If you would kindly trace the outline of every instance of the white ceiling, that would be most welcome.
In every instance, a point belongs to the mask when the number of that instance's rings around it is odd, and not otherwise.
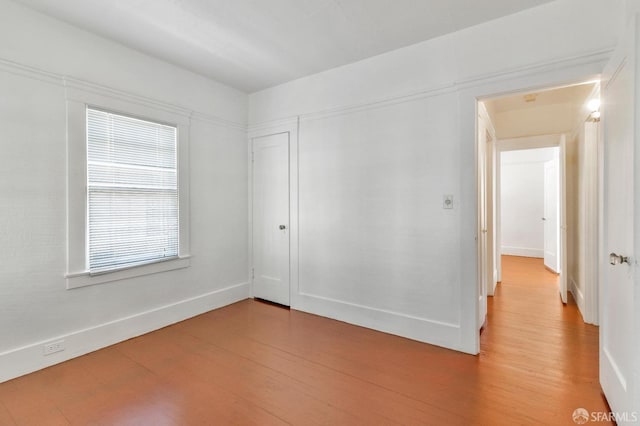
[[[119,42],[125,45],[248,92],[255,91],[318,72],[353,62],[543,4],[552,0],[249,0],[14,0],[44,13]]]
[[[564,87],[525,93],[498,98],[492,99],[485,102],[486,104],[490,104],[495,113],[502,113],[506,111],[521,110],[533,110],[548,106],[562,104],[569,104],[577,108],[582,107],[585,100],[593,90],[594,83],[587,83],[585,84],[575,85]]]
[[[538,135],[568,133],[572,131],[578,122],[585,120],[589,114],[587,103],[594,94],[595,83],[586,83],[561,88],[525,93],[483,101],[491,118],[498,139],[514,138]]]

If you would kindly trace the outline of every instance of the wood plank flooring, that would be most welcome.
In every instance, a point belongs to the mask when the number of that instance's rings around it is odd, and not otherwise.
[[[472,356],[251,300],[244,301],[0,385],[0,425],[253,425],[388,425],[518,425],[523,424],[572,425],[572,411],[581,406],[590,411],[608,411],[598,383],[598,328],[584,324],[573,300],[564,307],[559,300],[555,275],[545,270],[540,259],[503,257],[503,279],[494,298],[489,298],[488,321],[481,337],[481,355]]]

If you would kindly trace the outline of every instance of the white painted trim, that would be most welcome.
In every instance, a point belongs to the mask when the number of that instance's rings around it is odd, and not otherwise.
[[[478,102],[478,110],[479,116],[484,123],[485,130],[490,134],[491,141],[487,143],[486,162],[486,185],[485,194],[487,206],[486,209],[487,266],[486,270],[488,279],[486,292],[487,296],[494,296],[498,280],[497,279],[496,266],[499,265],[498,256],[500,251],[498,247],[497,240],[498,231],[497,229],[496,174],[497,161],[499,158],[498,154],[496,133],[494,125],[484,103]]]
[[[458,91],[454,83],[433,88],[414,91],[400,95],[347,106],[343,106],[314,112],[305,113],[300,115],[300,121],[315,120],[319,120],[334,117],[353,114],[360,112],[372,110],[429,98],[452,93]]]
[[[443,347],[466,352],[465,347],[460,344],[460,325],[428,319],[343,301],[305,293],[300,293],[296,299],[297,305],[295,309],[317,315],[384,332]]]
[[[237,122],[224,119],[216,116],[152,98],[127,92],[67,75],[54,73],[30,66],[0,58],[0,72],[4,72],[65,87],[69,89],[77,89],[85,92],[89,92],[140,105],[187,117],[192,119],[215,124],[219,126],[242,130],[246,131],[248,125],[244,122]]]
[[[502,255],[519,256],[525,257],[540,258],[544,258],[544,249],[522,247],[502,246],[501,249]]]
[[[595,65],[598,70],[587,75],[594,79],[599,74],[603,66],[607,61],[613,49],[612,48],[593,51],[567,58],[554,59],[549,61],[543,61],[494,73],[474,76],[452,83],[420,88],[405,92],[351,104],[338,106],[327,109],[304,111],[297,116],[281,117],[275,119],[248,124],[249,133],[263,129],[281,125],[288,122],[294,121],[298,118],[302,121],[320,119],[333,116],[346,115],[353,113],[446,94],[469,90],[484,85],[498,84],[502,81],[521,79],[546,73],[553,73],[559,69],[567,69],[576,68],[589,69]],[[530,87],[517,88],[498,93],[504,95],[538,87],[534,84]],[[558,87],[576,82],[572,79],[560,79],[554,84]],[[494,97],[494,94],[479,96],[478,100]]]
[[[65,275],[67,282],[67,289],[71,289],[110,282],[128,279],[141,276],[187,268],[190,266],[190,256],[182,256],[174,259],[156,262],[115,271],[97,275],[92,275],[87,271],[75,273],[69,273]]]
[[[297,125],[298,120],[299,116],[294,116],[292,117],[288,117],[281,119],[272,120],[260,123],[247,125],[247,129],[249,138],[256,137],[265,134],[271,134],[268,132],[273,132],[283,128],[289,128],[294,125]]]
[[[588,69],[595,64],[599,64],[600,71],[595,72],[599,75],[604,66],[608,61],[615,49],[615,45],[604,49],[595,50],[569,57],[563,57],[550,60],[541,61],[518,67],[502,69],[502,71],[479,75],[457,82],[457,86],[461,89],[473,88],[475,86],[495,85],[500,86],[503,81],[524,78],[534,75],[540,75],[548,73],[553,73],[558,70],[573,68],[581,69]],[[584,77],[577,80],[571,78],[567,80],[558,79],[548,84],[540,85],[534,83],[529,86],[523,86],[494,93],[487,93],[476,98],[479,100],[496,97],[496,95],[502,96],[545,87],[560,87],[597,79],[590,73],[585,73]]]
[[[245,132],[247,131],[247,127],[246,123],[235,122],[223,119],[216,116],[196,111],[191,111],[190,116],[192,121],[197,121],[213,125],[230,129],[239,130]]]
[[[167,103],[146,97],[126,92],[76,78],[66,76],[63,78],[68,100],[69,99],[91,103],[92,95],[98,95],[101,102],[106,98],[126,102],[130,109],[132,104],[156,111],[163,111],[170,114],[171,119],[175,120],[176,115],[185,117],[187,121],[191,114],[191,110]]]
[[[584,293],[580,289],[573,276],[570,280],[569,290],[573,296],[574,299],[583,318],[583,321],[586,322],[585,311],[586,306],[585,305],[585,300]]]
[[[40,69],[4,59],[5,58],[0,58],[0,71],[1,71],[28,78],[45,82],[56,85],[64,85],[64,80],[62,75],[49,72]]]
[[[123,95],[109,90],[102,92],[104,88],[92,84],[65,79],[66,114],[67,126],[66,142],[67,154],[67,174],[66,185],[67,207],[66,236],[67,260],[66,281],[67,289],[71,289],[176,269],[189,267],[190,245],[190,134],[191,118],[180,110],[157,109],[154,105],[142,102],[135,96]],[[179,206],[179,259],[160,263],[140,266],[123,271],[117,271],[98,276],[87,276],[88,266],[87,213],[86,112],[87,106],[94,106],[115,112],[151,120],[169,123],[177,127],[177,146]]]
[[[167,326],[201,314],[249,298],[249,283],[241,283],[140,313],[70,333],[53,337],[45,341],[35,342],[25,346],[0,353],[0,383],[59,363],[143,334],[151,332]],[[64,339],[65,350],[47,356],[43,355],[43,345],[47,343]]]

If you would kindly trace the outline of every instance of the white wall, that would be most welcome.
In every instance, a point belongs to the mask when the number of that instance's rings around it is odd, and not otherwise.
[[[587,7],[583,1],[571,0],[556,2],[455,33],[255,93],[250,96],[250,125],[254,131],[273,122],[299,117],[299,192],[292,194],[292,199],[299,197],[299,258],[299,283],[292,293],[292,307],[473,353],[478,352],[477,317],[475,143],[476,97],[502,90],[519,89],[537,84],[557,84],[597,75],[617,39],[615,33],[623,5],[621,1],[592,0]],[[454,195],[454,210],[442,210],[442,194]]]
[[[460,267],[450,260],[458,257],[459,247],[455,238],[461,211],[454,196],[454,210],[443,210],[444,194],[459,194],[456,169],[457,147],[449,142],[448,136],[456,131],[456,118],[447,113],[457,102],[455,95],[448,94],[364,111],[306,119],[300,122],[299,163],[299,292],[304,295],[303,305],[321,300],[337,301],[341,304],[363,306],[383,317],[385,313],[401,313],[410,325],[433,329],[437,335],[458,322],[458,312],[449,308],[459,296]],[[398,332],[385,317],[376,328]],[[444,339],[435,341],[444,345]]]
[[[501,251],[503,255],[509,255],[544,258],[544,223],[542,219],[544,215],[544,163],[558,157],[558,148],[535,149],[501,152]]]
[[[0,381],[31,371],[235,301],[248,297],[247,196],[246,95],[237,91],[33,12],[6,0],[0,0],[0,152],[0,259]],[[182,107],[192,116],[190,138],[191,266],[185,269],[71,290],[65,289],[66,253],[66,147],[65,76],[83,80],[100,87],[88,86],[113,96],[163,109]],[[59,338],[65,339],[66,351],[46,357],[42,356],[42,343]]]

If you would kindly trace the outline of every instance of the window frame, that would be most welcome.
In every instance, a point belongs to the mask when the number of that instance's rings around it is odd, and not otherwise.
[[[154,104],[145,99],[129,99],[99,90],[66,86],[67,123],[67,269],[65,275],[67,289],[77,288],[190,267],[189,186],[189,143],[190,121],[189,113],[169,105]],[[179,233],[178,256],[170,259],[160,259],[154,262],[141,265],[124,267],[91,275],[89,271],[88,219],[87,140],[87,108],[93,108],[139,119],[171,125],[177,128],[178,219]]]

